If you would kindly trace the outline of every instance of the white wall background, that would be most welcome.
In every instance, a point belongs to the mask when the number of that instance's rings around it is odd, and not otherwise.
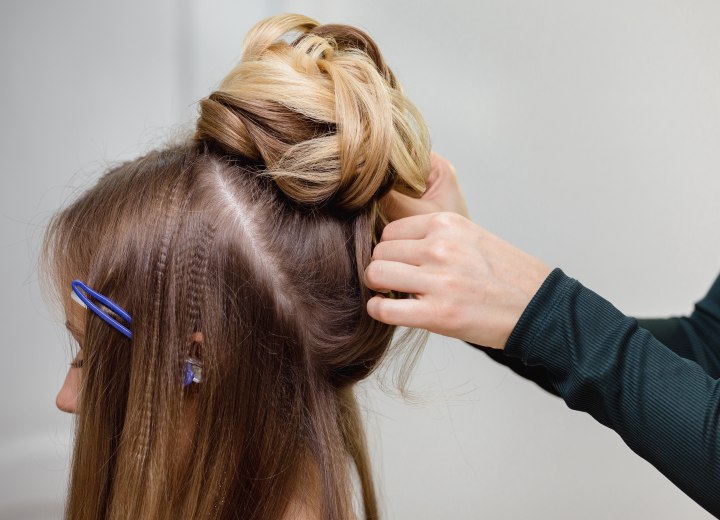
[[[260,18],[283,11],[303,12],[323,21],[360,25],[376,39],[409,94],[426,116],[436,148],[455,162],[475,221],[580,279],[630,315],[686,314],[709,287],[720,265],[720,4],[712,1],[577,0],[377,1],[126,0],[122,2],[5,0],[0,7],[0,217],[2,364],[0,403],[0,519],[60,518],[73,423],[53,406],[69,360],[60,318],[47,310],[38,290],[35,268],[41,232],[50,214],[75,192],[93,182],[109,162],[131,158],[152,147],[193,117],[195,101],[208,93],[237,58],[243,35]],[[632,452],[611,432],[456,340],[432,336],[412,386],[423,402],[416,406],[379,391],[375,380],[364,386],[370,436],[387,519],[522,519],[704,519],[710,516]]]

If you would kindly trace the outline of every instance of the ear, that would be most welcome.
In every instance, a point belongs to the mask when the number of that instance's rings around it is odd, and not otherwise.
[[[190,354],[191,356],[200,360],[202,359],[202,350],[204,342],[204,337],[202,332],[196,332],[190,335],[191,345],[191,349]]]

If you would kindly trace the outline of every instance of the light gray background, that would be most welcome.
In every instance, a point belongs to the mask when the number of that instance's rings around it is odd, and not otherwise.
[[[283,11],[303,12],[322,21],[357,24],[375,37],[410,96],[425,114],[436,149],[455,162],[474,221],[571,274],[630,314],[649,316],[687,313],[708,288],[720,266],[720,31],[720,4],[713,1],[579,1],[575,0],[415,1],[318,1],[125,0],[121,2],[16,0],[0,5],[0,152],[3,186],[0,195],[2,370],[0,401],[0,518],[7,519],[60,517],[73,422],[53,406],[69,360],[60,318],[47,310],[38,289],[35,269],[41,232],[50,214],[99,175],[109,162],[131,158],[156,145],[194,117],[196,100],[207,94],[238,57],[242,36],[260,18]],[[412,384],[421,404],[411,404],[379,391],[376,380],[363,386],[376,473],[387,518],[704,519],[710,516],[636,455],[611,431],[493,363],[459,341],[432,336]]]

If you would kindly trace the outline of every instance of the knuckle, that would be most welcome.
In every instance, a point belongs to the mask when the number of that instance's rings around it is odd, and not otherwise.
[[[429,228],[434,231],[436,230],[440,230],[443,228],[444,216],[443,218],[444,212],[439,212],[432,215],[429,221]]]
[[[429,253],[430,257],[437,261],[444,261],[450,258],[453,247],[452,243],[445,239],[436,239],[430,244],[429,249]]]
[[[469,221],[463,216],[457,213],[449,211],[434,213],[429,222],[429,230],[431,234],[441,236],[449,236],[455,233],[459,230],[464,230]]]
[[[431,219],[431,225],[433,229],[438,230],[443,230],[452,228],[456,226],[457,222],[456,217],[460,216],[456,214],[451,212],[440,212],[433,215]]]

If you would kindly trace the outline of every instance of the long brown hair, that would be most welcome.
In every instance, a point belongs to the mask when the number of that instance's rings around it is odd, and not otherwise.
[[[352,26],[324,25],[296,14],[261,21],[247,36],[242,60],[213,94],[203,100],[194,138],[111,169],[97,184],[55,217],[47,231],[44,252],[47,274],[65,304],[72,279],[79,278],[129,311],[134,335],[130,341],[89,312],[85,322],[83,380],[66,517],[74,519],[129,518],[281,518],[304,482],[314,482],[319,491],[322,519],[352,518],[351,460],[359,475],[365,518],[378,519],[378,508],[353,385],[375,370],[390,345],[395,328],[370,319],[364,307],[371,294],[360,280],[385,221],[378,200],[392,188],[419,197],[429,168],[429,142],[423,119],[404,95],[372,39]],[[182,388],[182,366],[190,354],[202,358],[203,382]],[[179,441],[179,431],[189,431],[189,446]]]

